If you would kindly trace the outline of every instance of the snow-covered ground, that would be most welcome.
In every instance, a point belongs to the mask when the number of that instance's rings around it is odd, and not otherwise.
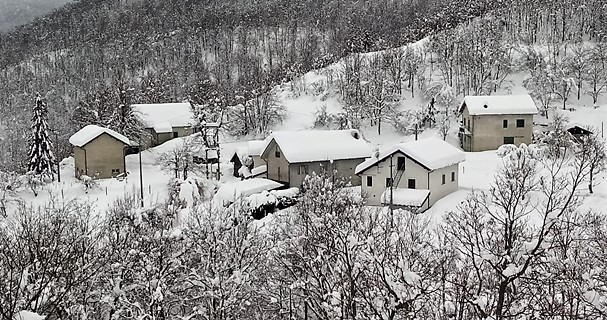
[[[323,69],[309,72],[292,83],[286,83],[277,88],[279,100],[286,108],[287,118],[284,122],[272,129],[293,131],[313,128],[316,112],[325,105],[327,112],[335,114],[344,110],[334,91],[327,89],[329,78],[327,74],[332,70],[338,70],[344,62],[338,62]],[[46,204],[50,199],[65,201],[75,200],[92,202],[97,210],[102,211],[112,204],[114,200],[130,193],[139,194],[139,159],[137,155],[131,155],[126,158],[128,177],[123,181],[112,179],[99,180],[97,188],[87,192],[82,184],[74,178],[73,158],[65,159],[62,163],[62,182],[48,184],[36,198],[31,191],[24,189],[20,196],[29,204],[36,206]],[[453,210],[467,195],[473,189],[488,189],[502,163],[495,151],[473,153],[466,153],[465,160],[460,166],[459,184],[460,190],[444,198],[435,204],[426,214],[439,219],[446,211]],[[170,150],[180,143],[182,138],[178,138],[142,153],[142,164],[144,199],[146,204],[154,204],[166,198],[170,174],[161,170],[156,161],[159,154]],[[602,96],[598,102],[599,108],[594,108],[590,97],[583,95],[579,102],[572,93],[567,110],[560,110],[561,101],[554,101],[555,108],[569,117],[571,123],[591,126],[600,129],[607,117],[607,96]],[[414,135],[402,136],[387,123],[382,125],[381,135],[377,133],[377,127],[360,128],[361,134],[373,147],[386,148],[398,143],[410,141],[415,139]],[[232,175],[232,167],[229,161],[234,151],[240,148],[246,148],[247,141],[262,137],[239,138],[225,137],[221,142],[220,163],[222,175],[219,183],[231,182],[239,180]],[[602,183],[595,189],[595,193],[585,199],[584,205],[590,208],[607,208],[607,183],[605,174],[601,174],[595,180]],[[527,93],[522,84],[527,74],[518,73],[510,76],[506,81],[511,84],[507,88],[494,94],[523,94]],[[427,104],[417,91],[414,99],[407,93],[403,93],[404,99],[401,104],[401,110],[416,109]],[[453,120],[447,142],[459,146],[457,135],[458,122]],[[426,130],[420,133],[419,138],[440,136],[436,130]],[[536,123],[548,123],[546,119],[536,116]],[[423,45],[423,40],[411,45],[418,46]],[[461,102],[461,96],[456,99]],[[434,78],[439,79],[435,73]]]

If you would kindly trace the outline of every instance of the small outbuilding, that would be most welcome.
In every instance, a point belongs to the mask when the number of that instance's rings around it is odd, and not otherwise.
[[[581,127],[577,125],[573,125],[567,129],[567,132],[571,134],[575,142],[581,142],[581,139],[588,136],[594,134],[591,131]]]
[[[77,132],[69,138],[69,142],[74,146],[75,174],[77,179],[84,175],[96,178],[110,178],[122,175],[126,172],[125,159],[125,153],[131,142],[127,137],[112,130],[95,125],[88,125]]]

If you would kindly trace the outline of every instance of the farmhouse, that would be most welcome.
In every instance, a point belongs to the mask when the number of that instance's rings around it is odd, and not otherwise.
[[[140,116],[150,137],[149,141],[142,141],[141,144],[148,146],[157,146],[171,139],[188,135],[195,132],[191,127],[195,124],[193,111],[190,102],[182,103],[145,104],[136,104],[132,105],[133,110]]]
[[[539,113],[530,95],[512,95],[510,96],[466,96],[460,106],[458,111],[461,115],[461,124],[459,132],[460,143],[464,151],[473,152],[498,149],[502,144],[514,144],[518,146],[522,143],[530,144],[532,140],[533,115]]]
[[[75,172],[75,176],[79,178],[84,175],[96,178],[111,178],[125,173],[125,148],[131,145],[129,139],[122,135],[112,130],[94,125],[88,125],[77,132],[69,138],[69,142],[74,146]]]
[[[354,172],[356,166],[364,161],[370,154],[370,149],[366,141],[360,137],[360,133],[356,130],[321,130],[317,131],[291,131],[275,132],[270,135],[261,153],[261,158],[267,163],[267,178],[280,182],[292,187],[300,187],[308,174],[314,172],[319,173],[324,171],[336,174],[337,178],[344,178],[353,185],[360,185],[361,179]]]
[[[389,205],[392,196],[392,204],[397,207],[423,211],[432,206],[435,202],[458,189],[458,181],[459,163],[464,161],[464,152],[444,141],[436,138],[429,138],[421,140],[399,144],[379,152],[356,167],[356,174],[360,176],[362,180],[361,192],[366,198],[366,204],[376,206]]]

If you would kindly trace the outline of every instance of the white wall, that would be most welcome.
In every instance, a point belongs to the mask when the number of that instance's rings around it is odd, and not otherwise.
[[[416,189],[425,189],[430,190],[430,206],[443,197],[457,190],[458,190],[458,164],[435,170],[430,172],[407,156],[405,162],[405,171],[397,186],[399,188],[408,188],[408,179],[415,179],[416,185]],[[390,178],[390,158],[392,158],[394,170],[397,165],[397,157],[404,157],[403,153],[398,152],[364,171],[361,175],[362,181],[361,190],[366,199],[367,205],[381,206],[381,194],[387,189],[386,182],[386,178]],[[372,177],[372,186],[367,186],[367,177]],[[451,181],[451,173],[455,171],[455,181]],[[442,175],[445,174],[445,185],[442,184]]]

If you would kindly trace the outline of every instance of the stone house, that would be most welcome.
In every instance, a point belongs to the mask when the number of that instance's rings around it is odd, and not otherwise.
[[[145,126],[145,130],[149,135],[149,141],[141,141],[141,144],[150,147],[159,145],[174,138],[186,136],[195,132],[193,126],[195,123],[195,116],[191,105],[188,101],[183,103],[142,104],[136,104],[132,105],[133,111],[139,115]]]
[[[366,141],[360,137],[360,133],[356,130],[309,130],[307,131],[290,131],[274,132],[269,136],[260,157],[267,163],[267,178],[292,187],[301,187],[306,176],[314,172],[318,173],[325,172],[335,173],[336,178],[344,178],[355,187],[361,184],[360,177],[355,175],[355,167],[370,155],[370,148]]]
[[[532,143],[533,116],[539,112],[532,98],[528,95],[511,95],[509,96],[466,96],[459,107],[459,112],[461,116],[461,124],[459,132],[460,144],[464,151],[474,152],[490,150],[495,150],[504,144],[514,144],[518,146],[522,143],[528,144]]]
[[[392,204],[396,207],[424,211],[442,198],[458,189],[459,163],[464,161],[465,153],[457,148],[444,141],[437,138],[429,138],[416,141],[408,142],[395,145],[385,150],[376,152],[373,156],[356,167],[356,174],[362,178],[361,190],[367,205],[379,206]]]
[[[88,125],[77,132],[69,138],[69,142],[74,146],[75,174],[76,178],[86,175],[95,178],[110,178],[125,174],[126,170],[125,161],[125,154],[126,150],[131,144],[128,138],[110,129],[104,128],[94,125]]]

